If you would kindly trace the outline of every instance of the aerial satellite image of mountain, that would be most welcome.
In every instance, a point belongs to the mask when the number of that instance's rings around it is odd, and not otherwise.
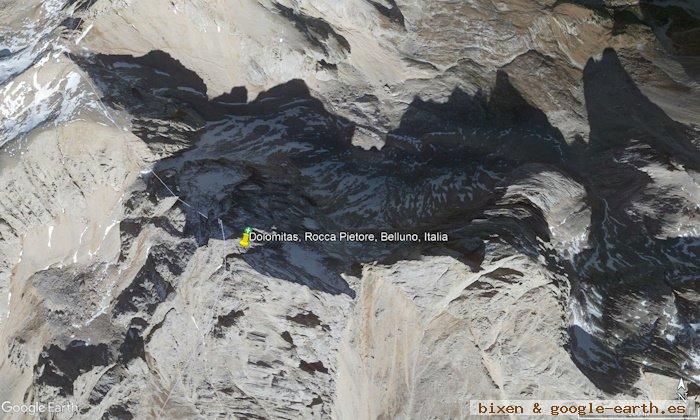
[[[700,391],[700,0],[0,0],[0,419],[435,419],[564,417],[621,418],[631,417],[696,418]]]

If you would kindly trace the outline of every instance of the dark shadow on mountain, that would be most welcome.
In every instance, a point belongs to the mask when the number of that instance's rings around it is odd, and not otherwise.
[[[404,29],[405,29],[405,20],[403,14],[398,6],[394,0],[386,0],[386,2],[379,1],[367,0],[380,13],[390,21]],[[386,6],[385,3],[389,5],[389,7]]]
[[[560,163],[562,159],[562,147],[566,144],[560,131],[551,125],[544,113],[527,102],[512,84],[504,71],[498,71],[493,89],[488,94],[480,90],[471,96],[457,87],[445,103],[428,102],[416,97],[405,112],[398,127],[388,135],[384,152],[391,152],[397,149],[409,150],[414,148],[418,155],[428,154],[432,156],[441,154],[449,160],[454,158],[455,150],[482,156],[493,155],[514,162],[525,162]],[[407,138],[415,138],[420,140],[420,145],[411,145],[402,140]],[[493,140],[494,136],[500,136],[501,140]]]
[[[73,340],[64,349],[54,344],[44,347],[38,358],[35,368],[35,383],[56,387],[58,395],[65,396],[73,395],[75,380],[82,374],[97,366],[107,366],[111,356],[109,347],[104,343],[93,345],[80,340]]]
[[[495,84],[489,92],[477,91],[474,95],[470,95],[459,88],[455,89],[445,103],[441,103],[422,100],[417,96],[405,112],[397,129],[392,133],[401,134],[423,135],[436,129],[452,130],[470,127],[487,127],[493,129],[529,129],[538,130],[543,135],[549,135],[562,141],[562,136],[559,130],[552,126],[544,113],[527,102],[512,84],[507,73],[500,69],[496,75]]]
[[[542,254],[549,269],[571,279],[573,295],[582,294],[582,284],[593,284],[613,299],[628,292],[642,295],[662,281],[669,285],[666,296],[681,290],[673,276],[692,274],[692,266],[669,272],[676,259],[689,259],[682,252],[694,238],[655,238],[662,225],[652,217],[635,218],[635,203],[646,202],[653,179],[640,168],[652,162],[668,168],[698,168],[698,155],[688,128],[674,121],[641,93],[612,50],[606,50],[599,61],[589,60],[584,71],[584,92],[591,131],[589,141],[578,140],[569,145],[543,112],[527,102],[503,72],[498,72],[493,89],[469,94],[457,88],[444,103],[414,99],[381,150],[366,151],[351,145],[355,127],[349,120],[329,112],[301,80],[293,80],[263,92],[249,103],[243,87],[209,100],[203,80],[161,51],[143,57],[99,56],[81,61],[112,107],[125,109],[135,117],[135,132],[163,156],[152,169],[170,189],[153,176],[143,176],[152,201],[175,195],[191,205],[178,204],[185,215],[184,236],[202,245],[213,239],[236,238],[245,225],[261,230],[296,233],[348,230],[422,232],[440,230],[451,238],[443,244],[406,244],[272,243],[229,255],[229,259],[241,258],[257,272],[330,293],[355,295],[340,274],[357,274],[362,263],[376,262],[387,264],[428,255],[450,255],[478,270],[482,262],[486,241],[500,240],[536,260]],[[542,211],[525,197],[506,195],[507,187],[539,168],[553,168],[575,179],[585,188],[592,214],[588,241],[591,247],[575,256],[572,263],[561,261],[555,250],[545,253],[538,242],[550,240],[551,233]],[[610,336],[621,322],[608,314],[604,316],[604,333],[588,339],[570,330],[571,357],[602,390],[612,390],[605,380],[631,387],[643,356],[671,375],[679,371],[647,353],[679,355],[682,350],[663,343],[656,328],[616,343]],[[583,343],[594,342],[598,356],[614,361],[614,369],[600,375],[581,357]],[[683,203],[670,197],[659,207],[664,212],[683,212]],[[136,220],[122,224],[132,229],[121,238],[127,242],[148,221]],[[617,309],[606,301],[603,311],[613,313]],[[597,271],[586,268],[589,261],[602,267]],[[686,302],[683,321],[692,320]],[[683,346],[691,346],[690,338],[681,337]],[[179,229],[165,226],[172,235]],[[170,224],[159,218],[151,223]],[[639,277],[643,271],[655,278]]]
[[[226,115],[228,110],[247,101],[247,93],[244,87],[235,88],[230,92],[209,100],[205,83],[197,73],[187,68],[167,53],[159,50],[154,50],[142,56],[96,54],[87,56],[71,55],[69,57],[89,73],[91,79],[101,81],[95,85],[102,92],[102,100],[108,105],[117,109],[124,109],[132,115],[181,121],[198,126],[204,121],[219,119]]]
[[[292,22],[299,32],[304,35],[311,45],[317,48],[327,56],[332,52],[344,54],[351,52],[351,47],[346,38],[336,32],[330,24],[323,19],[307,15],[300,11],[290,8],[278,3],[272,3],[282,16]],[[338,50],[334,52],[333,41],[337,44]]]
[[[700,6],[690,4],[683,6],[679,4],[663,5],[650,0],[644,0],[639,3],[644,22],[654,29],[655,33],[662,33],[664,37],[659,37],[660,42],[667,48],[674,58],[684,69],[687,75],[697,82],[700,82],[700,20],[691,13],[686,7],[695,7],[696,14],[700,12]]]
[[[700,161],[698,151],[693,145],[693,132],[687,127],[672,120],[656,105],[644,96],[624,69],[613,49],[607,49],[600,60],[590,59],[583,72],[584,92],[590,128],[589,143],[577,142],[571,146],[571,169],[585,178],[592,211],[589,241],[594,247],[579,254],[569,273],[572,280],[572,294],[579,297],[581,283],[594,285],[603,296],[602,336],[585,342],[596,342],[597,351],[616,360],[618,366],[602,375],[581,361],[576,334],[571,332],[572,358],[586,375],[601,389],[610,392],[611,384],[631,387],[639,374],[639,367],[642,360],[668,375],[676,375],[685,350],[695,345],[692,334],[680,333],[674,344],[664,340],[662,332],[654,327],[631,335],[620,323],[632,309],[618,306],[620,299],[636,295],[638,301],[660,302],[673,296],[688,285],[680,285],[674,278],[692,274],[693,268],[680,266],[675,261],[691,261],[683,250],[683,238],[657,239],[662,224],[649,216],[637,217],[636,205],[654,201],[654,193],[649,191],[654,181],[648,173],[639,168],[655,163],[670,170],[697,169]],[[662,214],[685,213],[685,202],[672,196],[664,199],[655,210]],[[652,310],[650,318],[639,321],[640,326],[656,324]],[[587,263],[598,263],[600,268],[592,271],[585,268]],[[696,315],[683,317],[682,322],[698,322]],[[614,333],[627,336],[621,344],[613,337]],[[614,388],[615,393],[630,388]],[[674,273],[669,271],[669,267],[675,267]],[[686,238],[693,244],[694,238]]]
[[[637,366],[619,357],[608,349],[606,343],[577,325],[572,325],[568,331],[570,336],[569,349],[572,355],[572,359],[581,372],[585,374],[599,389],[609,394],[626,393],[633,389],[639,375]]]
[[[641,225],[639,220],[629,220],[629,215],[633,201],[643,202],[652,179],[648,173],[636,167],[654,163],[675,171],[680,163],[685,168],[698,170],[700,154],[691,141],[693,134],[689,128],[671,119],[642,93],[624,69],[613,49],[606,49],[600,61],[589,59],[583,73],[584,91],[590,129],[589,143],[577,142],[571,146],[571,155],[575,157],[568,166],[570,171],[585,179],[588,195],[599,200],[592,204],[594,224],[598,228],[593,233],[597,243],[604,243],[603,219],[612,218],[627,229],[623,240],[628,243],[638,232],[640,241],[659,233],[660,226],[652,220],[646,220]],[[683,202],[670,199],[665,202],[662,211],[673,212],[683,212]]]
[[[210,238],[221,239],[220,209],[212,203],[199,203],[192,199],[180,185],[184,179],[180,171],[173,171],[169,166],[170,162],[194,146],[199,138],[201,128],[214,121],[227,117],[238,117],[248,120],[270,121],[278,119],[294,138],[336,150],[350,150],[353,127],[348,121],[327,112],[319,100],[312,97],[306,85],[301,80],[293,80],[260,93],[253,101],[248,102],[245,87],[234,88],[228,93],[209,100],[205,83],[198,75],[162,51],[153,51],[141,57],[121,55],[98,55],[87,57],[71,57],[91,76],[100,92],[104,103],[114,109],[123,109],[133,116],[133,133],[143,139],[153,151],[166,157],[154,165],[153,172],[159,176],[147,176],[148,190],[154,202],[177,193],[184,201],[193,202],[194,207],[183,206],[186,216],[184,234],[194,238],[199,245],[206,244]],[[224,171],[230,170],[239,165],[247,178],[240,192],[224,192],[242,198],[249,194],[251,203],[257,196],[256,191],[265,191],[269,199],[265,204],[274,215],[287,212],[292,205],[287,197],[294,187],[284,175],[282,168],[276,167],[271,157],[273,170],[263,174],[255,165],[223,160],[188,165],[185,169],[194,172],[214,166]],[[297,269],[288,271],[286,279],[331,293],[355,294],[337,273],[325,273],[329,278],[321,279]],[[122,241],[129,244],[148,220],[129,219],[121,222]],[[244,257],[254,268],[264,274],[275,275],[275,268],[268,263],[275,260],[274,255],[259,259],[252,253]],[[178,229],[170,225],[166,219],[160,218],[152,221],[171,234],[177,234]],[[300,193],[297,205],[301,207],[310,205],[307,197]],[[312,117],[322,121],[322,125],[311,127],[305,117]],[[319,161],[306,156],[300,156],[289,163]],[[268,132],[258,130],[251,133],[251,140]],[[231,235],[230,226],[242,227],[226,220],[226,229]],[[146,266],[144,276],[158,274]],[[299,115],[290,111],[303,110]],[[164,299],[157,297],[156,304]]]
[[[584,92],[590,127],[590,143],[587,148],[587,154],[597,154],[613,148],[629,145],[632,141],[649,144],[663,158],[669,159],[673,157],[691,169],[697,170],[700,162],[697,149],[691,143],[691,130],[667,116],[661,108],[649,100],[639,89],[622,65],[614,50],[606,49],[603,53],[601,61],[590,58],[583,72]]]
[[[117,109],[123,108],[135,117],[134,132],[153,148],[171,156],[156,163],[153,170],[170,188],[165,188],[157,177],[147,177],[149,192],[160,198],[171,196],[171,190],[194,207],[183,207],[186,215],[185,233],[203,245],[211,238],[220,239],[221,233],[220,218],[227,233],[246,225],[275,226],[281,231],[298,232],[308,214],[332,212],[332,206],[341,207],[348,194],[340,185],[335,186],[336,203],[329,203],[312,190],[313,179],[300,173],[327,162],[336,162],[343,173],[364,175],[387,185],[398,195],[407,188],[414,188],[421,195],[420,183],[438,174],[492,170],[505,175],[525,160],[558,162],[562,159],[555,145],[563,141],[560,133],[548,123],[544,114],[528,104],[511,84],[506,73],[500,73],[488,100],[482,92],[472,97],[457,89],[444,104],[427,103],[416,98],[393,136],[420,138],[424,146],[422,152],[409,151],[390,137],[383,152],[367,151],[351,146],[354,126],[347,120],[328,112],[320,101],[312,96],[303,81],[295,80],[272,88],[247,103],[244,88],[234,88],[230,94],[208,100],[205,84],[200,77],[163,52],[154,51],[141,57],[97,55],[93,57],[73,57],[95,80],[106,104]],[[539,209],[526,202],[496,203],[503,190],[496,191],[495,181],[486,179],[487,189],[475,193],[473,201],[453,208],[444,205],[438,213],[417,218],[404,211],[389,211],[386,225],[369,226],[368,232],[391,229],[422,234],[426,231],[460,229],[472,219],[482,217],[485,209],[499,207],[521,210],[532,214],[532,220],[522,225],[531,227],[512,232],[517,223],[508,221],[507,215],[494,217],[495,223],[479,225],[481,232],[471,229],[467,238],[456,237],[440,251],[463,257],[465,263],[478,267],[481,260],[474,257],[480,248],[481,237],[498,234],[511,237],[526,234],[528,244],[534,244],[538,235],[548,240],[548,229]],[[336,272],[325,279],[294,269],[286,273],[288,280],[331,293],[353,293],[338,273],[356,272],[359,262],[378,260],[388,263],[403,258],[418,258],[422,252],[434,252],[423,246],[405,252],[378,246],[368,250],[354,249],[351,259],[343,249],[317,250],[325,256],[323,264],[337,268]],[[258,124],[245,138],[225,140],[242,152],[232,160],[186,162],[184,167],[172,168],[172,162],[196,146],[200,135],[199,128],[223,118],[241,118],[242,124]],[[209,188],[208,185],[180,187],[185,179],[182,171],[195,174],[216,167],[223,171],[240,170],[245,180],[220,194],[231,198],[218,203],[198,203],[189,192]],[[243,256],[258,272],[284,278],[285,274],[269,263],[276,257],[254,249]],[[360,217],[326,223],[320,230],[350,229],[365,221]],[[459,135],[458,144],[447,142],[434,132],[453,128]],[[279,126],[285,135],[275,143],[265,143]],[[135,220],[122,224],[137,227],[134,232],[124,234],[123,241],[134,235],[143,222]],[[482,140],[501,132],[503,140],[495,143]],[[255,154],[265,154],[265,164],[245,162],[256,159]],[[298,249],[284,248],[276,252],[296,253]],[[291,144],[305,145],[299,149],[284,150]],[[246,203],[246,214],[239,209],[242,202]],[[278,214],[286,214],[286,220],[280,221]],[[536,149],[529,158],[521,156]],[[167,231],[172,233],[178,230],[170,226]]]
[[[88,9],[94,5],[97,1],[98,0],[69,0],[64,4],[63,8],[64,10],[70,6],[75,4],[75,11],[78,12],[84,11]]]
[[[700,57],[700,19],[697,18],[690,9],[694,7],[696,14],[700,12],[700,6],[691,4],[683,5],[679,3],[675,4],[661,4],[658,2],[650,0],[642,0],[639,6],[644,21],[648,23],[652,28],[662,31],[667,38],[668,46],[673,54],[682,57]]]

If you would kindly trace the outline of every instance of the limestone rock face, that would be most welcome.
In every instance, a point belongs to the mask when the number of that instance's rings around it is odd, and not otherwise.
[[[261,0],[0,0],[0,401],[74,404],[78,410],[56,414],[56,418],[465,418],[472,399],[674,398],[679,377],[691,384],[691,395],[700,383],[699,291],[700,231],[700,10],[694,1],[592,1]],[[248,249],[238,245],[246,225],[259,235],[345,232],[414,234],[421,240],[352,241],[254,241]],[[446,241],[425,240],[430,232],[444,233]]]

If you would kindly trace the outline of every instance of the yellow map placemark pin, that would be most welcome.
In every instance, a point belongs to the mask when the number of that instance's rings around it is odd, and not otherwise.
[[[243,232],[243,234],[242,238],[239,242],[239,243],[242,247],[246,248],[250,246],[250,235],[252,232],[252,228],[250,227],[246,227]]]

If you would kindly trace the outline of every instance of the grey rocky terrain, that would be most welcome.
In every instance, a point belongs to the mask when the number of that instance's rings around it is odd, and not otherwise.
[[[0,0],[0,401],[69,401],[80,409],[54,418],[338,418],[467,418],[470,399],[674,398],[681,377],[696,397],[700,378],[700,8],[694,0],[344,0]],[[259,232],[445,232],[446,242],[257,242],[247,249],[238,245],[245,225]]]

